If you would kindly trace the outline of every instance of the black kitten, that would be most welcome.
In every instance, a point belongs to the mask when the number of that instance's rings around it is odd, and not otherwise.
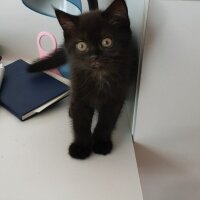
[[[51,66],[58,66],[68,61],[71,66],[72,80],[71,78],[72,88],[72,97],[70,109],[70,113],[73,122],[74,136],[74,142],[70,145],[69,150],[70,155],[75,158],[83,159],[89,156],[92,151],[96,153],[105,155],[111,152],[112,148],[111,134],[113,130],[125,100],[132,79],[136,77],[137,67],[137,49],[132,38],[127,8],[124,0],[116,0],[104,11],[98,10],[83,14],[79,16],[74,16],[65,13],[59,10],[55,10],[59,22],[64,31],[65,42],[64,47],[59,49],[47,58],[36,62],[30,66],[29,71],[33,72],[37,71],[46,70],[52,68]],[[95,108],[98,112],[98,121],[93,133],[91,133],[91,124]]]

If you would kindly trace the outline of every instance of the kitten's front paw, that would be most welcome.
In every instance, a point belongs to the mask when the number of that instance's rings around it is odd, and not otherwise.
[[[93,148],[93,152],[97,154],[106,155],[110,153],[112,149],[113,146],[112,141],[94,141]]]
[[[82,146],[78,144],[74,143],[72,143],[69,148],[69,153],[71,157],[78,159],[84,159],[88,157],[89,157],[90,153],[91,155],[91,150],[90,146]]]

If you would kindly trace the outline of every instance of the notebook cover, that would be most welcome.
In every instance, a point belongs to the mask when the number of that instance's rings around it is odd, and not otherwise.
[[[28,63],[22,60],[18,60],[10,64],[5,67],[5,71],[4,80],[2,84],[0,95],[0,101],[3,106],[15,115],[22,121],[22,116],[46,103],[69,90],[68,86],[42,72],[40,73],[28,73],[27,70]]]

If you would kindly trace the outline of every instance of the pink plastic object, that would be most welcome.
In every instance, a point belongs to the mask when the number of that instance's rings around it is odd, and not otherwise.
[[[48,32],[40,32],[37,37],[37,45],[40,59],[41,58],[43,58],[49,55],[49,52],[43,49],[42,47],[41,40],[43,37],[47,37],[51,39],[50,40],[52,44],[53,48],[52,46],[52,52],[56,50],[57,46],[57,42],[55,37],[52,33]],[[50,70],[50,71],[58,75],[61,75],[59,71],[57,69],[54,69]]]
[[[47,37],[51,39],[50,40],[52,44],[53,51],[55,51],[57,47],[57,43],[56,39],[54,35],[48,32],[40,32],[37,37],[37,42],[38,50],[40,58],[42,58],[48,56],[49,52],[45,51],[42,47],[41,40],[43,37]]]

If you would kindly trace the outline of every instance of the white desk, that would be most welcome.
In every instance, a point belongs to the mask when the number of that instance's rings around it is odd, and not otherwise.
[[[71,121],[68,116],[68,111],[69,99],[67,98],[50,109],[26,121],[22,122],[3,108],[0,108],[0,125],[1,129],[0,134],[0,200],[61,200],[65,199],[74,200],[133,200],[142,200],[142,197],[135,155],[128,124],[127,116],[123,112],[114,135],[114,148],[112,154],[107,156],[93,155],[88,159],[83,161],[72,159],[68,154],[68,146],[72,140]]]

